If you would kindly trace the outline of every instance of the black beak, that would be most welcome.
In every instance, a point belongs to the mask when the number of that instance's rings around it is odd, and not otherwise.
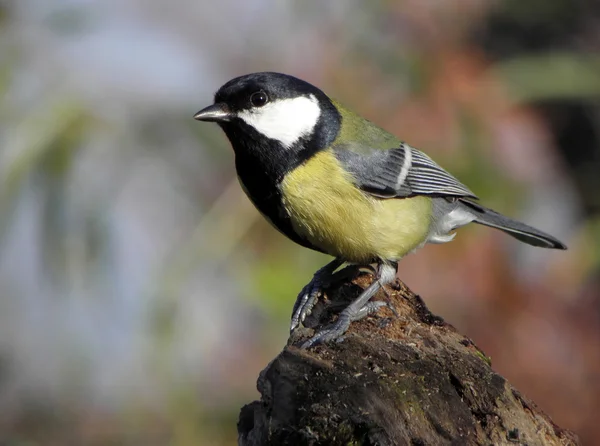
[[[232,118],[232,114],[226,104],[222,103],[216,103],[205,108],[198,112],[194,115],[194,119],[201,121],[214,122],[224,122],[228,121]]]

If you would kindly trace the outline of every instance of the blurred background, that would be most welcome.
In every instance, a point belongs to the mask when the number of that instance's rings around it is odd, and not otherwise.
[[[17,0],[0,2],[0,443],[4,445],[227,445],[236,443],[236,423],[240,407],[258,397],[254,384],[259,372],[285,344],[292,305],[299,290],[328,258],[294,245],[266,224],[241,192],[235,176],[232,151],[217,126],[195,122],[191,115],[210,103],[217,88],[232,77],[254,71],[282,71],[308,80],[360,113],[429,154],[475,191],[489,206],[550,232],[568,244],[568,252],[534,249],[496,231],[475,227],[463,229],[452,244],[428,247],[400,262],[400,276],[439,315],[475,341],[492,359],[493,367],[565,428],[576,431],[585,444],[600,444],[600,105],[600,4],[594,0],[512,0],[302,1]]]

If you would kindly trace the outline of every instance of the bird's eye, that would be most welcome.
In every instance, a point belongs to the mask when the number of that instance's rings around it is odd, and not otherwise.
[[[261,107],[265,105],[269,100],[268,96],[267,95],[264,91],[260,91],[253,93],[250,97],[250,101],[254,107]]]

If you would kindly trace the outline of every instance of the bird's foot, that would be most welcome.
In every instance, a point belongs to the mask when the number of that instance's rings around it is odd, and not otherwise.
[[[302,344],[301,348],[305,349],[316,345],[333,341],[338,342],[342,342],[344,339],[344,335],[350,327],[351,322],[355,322],[375,313],[382,307],[388,307],[395,313],[395,309],[387,302],[383,301],[373,301],[366,304],[359,310],[357,312],[353,313],[347,308],[342,312],[335,323],[329,327],[320,331],[311,338]]]
[[[320,296],[323,296],[324,290],[335,284],[349,279],[364,270],[369,272],[373,272],[371,266],[366,266],[350,265],[338,271],[334,271],[344,262],[335,260],[316,272],[310,283],[305,286],[299,294],[293,309],[290,330],[292,332],[310,315]]]
[[[382,264],[379,268],[376,280],[366,289],[349,305],[342,311],[334,324],[320,331],[311,338],[302,344],[301,348],[308,348],[315,345],[332,341],[339,342],[343,340],[343,336],[349,328],[351,322],[360,320],[371,314],[375,313],[382,307],[388,307],[397,315],[397,311],[393,307],[390,302],[382,301],[377,301],[369,302],[369,299],[373,296],[386,284],[394,280],[396,271],[395,266]]]

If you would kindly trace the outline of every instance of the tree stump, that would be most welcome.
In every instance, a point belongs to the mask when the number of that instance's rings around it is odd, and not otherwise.
[[[352,324],[343,342],[324,345],[304,350],[295,347],[314,332],[311,328],[298,329],[288,342],[288,346],[260,373],[257,386],[262,398],[242,408],[238,424],[239,444],[245,446],[272,445],[522,445],[578,445],[577,436],[559,427],[532,402],[522,395],[491,368],[490,359],[468,339],[427,309],[421,298],[398,281],[375,297],[390,300],[398,315],[384,308],[377,315]],[[366,275],[327,291],[327,298],[321,300],[304,325],[317,329],[333,322],[341,307],[354,298],[371,281]]]

